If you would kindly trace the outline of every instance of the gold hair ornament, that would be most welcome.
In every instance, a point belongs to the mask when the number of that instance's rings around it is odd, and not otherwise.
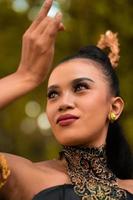
[[[6,160],[4,156],[5,155],[0,154],[0,190],[6,182],[9,175],[10,175],[10,171]]]
[[[114,112],[110,112],[109,115],[109,119],[112,124],[116,119],[116,116]]]
[[[105,34],[101,34],[100,38],[97,44],[97,48],[98,47],[101,49],[109,48],[110,51],[108,55],[109,58],[113,68],[115,69],[118,65],[119,59],[120,59],[119,52],[120,52],[118,39],[117,35],[119,34],[115,33],[111,32],[113,31],[108,30]]]

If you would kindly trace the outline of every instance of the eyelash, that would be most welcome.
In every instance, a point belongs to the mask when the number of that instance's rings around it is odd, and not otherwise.
[[[47,97],[48,99],[52,99],[56,98],[55,95],[54,96],[54,97],[51,95],[55,94],[58,96],[58,92],[56,91],[50,91],[49,93],[48,91]]]
[[[83,90],[89,89],[89,85],[85,83],[79,83],[73,86],[74,93],[75,92],[79,92]],[[47,95],[47,98],[50,99],[55,99],[57,96],[58,98],[59,92],[52,90],[54,91],[49,91]],[[54,97],[53,95],[54,93]]]
[[[86,89],[89,89],[89,85],[86,83],[79,83],[75,85],[74,88],[74,92],[77,92],[75,91],[79,92]],[[78,90],[78,88],[79,88],[79,89]]]

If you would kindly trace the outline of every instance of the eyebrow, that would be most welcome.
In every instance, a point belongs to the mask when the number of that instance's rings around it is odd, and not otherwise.
[[[71,84],[74,85],[82,81],[88,81],[94,83],[95,83],[94,80],[91,79],[86,77],[80,77],[82,78],[77,78],[71,81]],[[49,86],[47,90],[49,91],[55,89],[59,89],[59,85],[55,85],[57,84]]]

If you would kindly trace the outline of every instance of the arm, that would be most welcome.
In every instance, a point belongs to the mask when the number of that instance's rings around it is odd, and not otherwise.
[[[17,71],[10,75],[5,77],[0,80],[0,109],[7,105],[11,102],[32,90],[42,83],[45,79],[51,65],[53,59],[54,53],[54,48],[56,36],[58,32],[59,31],[64,29],[61,20],[62,17],[60,13],[59,13],[53,18],[48,17],[47,14],[52,4],[52,0],[46,0],[44,5],[36,19],[25,33],[23,37],[22,47],[22,51],[21,60],[18,68]]]
[[[36,171],[34,167],[33,169],[33,163],[29,160],[25,158],[19,156],[6,153],[0,153],[1,162],[0,167],[2,167],[2,169],[0,175],[0,200],[14,199],[18,199],[19,196],[19,199],[21,195],[20,191],[22,192],[21,188],[20,190],[20,184],[23,189],[22,185],[25,186],[25,183],[32,185],[31,184],[27,182],[34,179],[31,178],[35,177]],[[23,195],[25,192],[27,191],[23,191]],[[19,185],[18,183],[19,181]],[[22,199],[24,199],[23,197]],[[35,182],[36,184],[36,181]],[[30,190],[30,187],[29,188]],[[29,193],[30,195],[30,192]]]

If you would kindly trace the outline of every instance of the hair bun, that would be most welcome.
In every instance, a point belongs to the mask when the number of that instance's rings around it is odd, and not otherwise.
[[[97,48],[98,47],[103,50],[103,49],[108,48],[109,48],[109,52],[108,56],[112,65],[112,66],[114,69],[118,66],[119,58],[120,60],[119,52],[120,52],[118,39],[117,35],[119,34],[115,33],[111,32],[113,31],[108,30],[105,34],[101,34],[100,38],[97,44]]]

